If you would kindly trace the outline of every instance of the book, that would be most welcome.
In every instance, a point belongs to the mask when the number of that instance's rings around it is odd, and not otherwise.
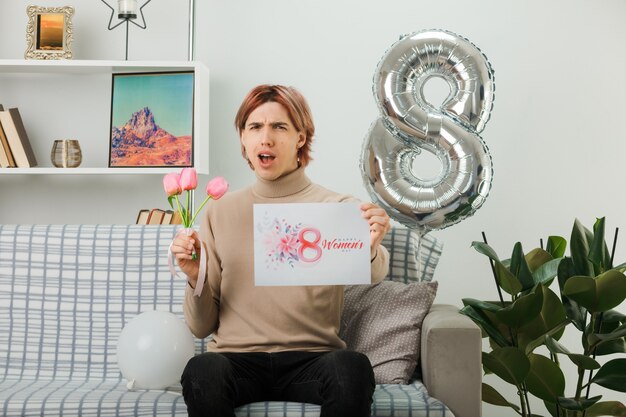
[[[16,167],[5,133],[0,123],[0,168]],[[3,107],[0,103],[0,111],[4,111]]]
[[[150,212],[150,210],[148,209],[141,209],[138,214],[136,222],[136,224],[147,224],[148,219]]]
[[[157,208],[155,208],[150,211],[149,216],[147,222],[147,224],[152,225],[156,225],[161,224],[165,213],[165,211]]]
[[[14,159],[17,167],[32,167],[37,166],[37,162],[25,129],[22,120],[21,116],[17,108],[11,108],[8,110],[0,111],[0,122],[6,136]]]
[[[174,211],[170,224],[182,224],[182,218],[179,212],[178,211]]]
[[[173,210],[166,210],[163,217],[161,224],[167,224],[167,225],[171,224],[171,221],[174,213]]]

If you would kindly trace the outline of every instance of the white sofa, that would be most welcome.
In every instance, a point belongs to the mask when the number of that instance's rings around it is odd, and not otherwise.
[[[171,278],[166,260],[167,248],[176,230],[174,226],[116,225],[0,225],[0,414],[4,416],[185,416],[186,408],[178,386],[156,391],[129,391],[118,369],[116,357],[117,339],[125,323],[141,312],[151,310],[171,311],[182,318],[181,302],[185,285]],[[480,386],[482,371],[480,363],[481,341],[480,330],[454,307],[435,305],[423,323],[421,343],[421,380],[413,380],[409,385],[383,384],[376,386],[372,416],[441,416],[478,417],[481,412]],[[311,404],[268,402],[248,405],[237,410],[237,416],[319,416],[319,407]],[[197,340],[197,351],[202,352],[204,340]]]

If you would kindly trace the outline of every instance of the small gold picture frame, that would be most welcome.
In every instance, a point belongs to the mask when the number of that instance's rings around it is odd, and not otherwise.
[[[73,36],[73,30],[71,20],[74,13],[74,8],[70,6],[58,7],[43,7],[31,5],[27,7],[27,14],[29,18],[26,35],[27,43],[27,49],[25,53],[25,59],[72,59],[72,54],[70,47]]]

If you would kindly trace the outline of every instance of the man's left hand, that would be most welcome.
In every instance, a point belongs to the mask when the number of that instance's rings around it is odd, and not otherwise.
[[[381,244],[384,237],[391,227],[390,219],[385,210],[378,206],[372,203],[362,203],[360,207],[362,211],[362,217],[367,220],[370,228],[371,260],[375,257],[378,245]]]

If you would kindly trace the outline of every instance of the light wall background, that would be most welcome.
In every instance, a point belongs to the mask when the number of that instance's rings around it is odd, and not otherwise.
[[[625,152],[626,40],[626,2],[617,0],[478,0],[474,1],[372,0],[265,0],[196,0],[196,58],[210,68],[210,112],[195,116],[210,119],[210,176],[225,176],[235,190],[250,184],[254,177],[242,159],[232,121],[241,99],[250,88],[261,83],[279,83],[297,86],[309,100],[317,126],[314,159],[307,172],[314,181],[333,189],[367,199],[358,165],[363,138],[378,113],[371,91],[373,74],[380,57],[401,35],[422,29],[443,28],[469,38],[486,54],[496,73],[496,99],[492,117],[482,134],[493,158],[495,182],[487,202],[475,215],[445,230],[433,232],[446,246],[435,277],[441,282],[437,302],[460,304],[463,297],[493,299],[497,297],[487,260],[469,247],[473,240],[480,240],[482,230],[502,257],[508,257],[515,241],[521,241],[527,252],[553,233],[568,238],[575,217],[591,228],[596,217],[607,216],[607,235],[612,237],[615,227],[626,228],[624,158]],[[0,174],[0,223],[133,223],[140,208],[165,207],[160,175],[52,176]],[[74,136],[87,143],[90,131],[108,130],[110,103],[95,102],[89,94],[108,85],[76,76],[61,77],[50,85],[0,77],[0,102],[7,107],[31,108],[32,112],[23,115],[29,134],[40,140]],[[144,9],[148,27],[145,31],[131,26],[129,60],[188,60],[188,3],[183,0],[154,0]],[[74,59],[124,59],[124,28],[107,31],[109,11],[101,1],[87,0],[60,3],[43,0],[34,3],[43,6],[74,5]],[[26,7],[31,0],[0,1],[0,59],[21,59],[25,51]],[[37,88],[59,92],[56,103],[37,103]],[[515,402],[515,392],[491,377],[487,380]],[[516,415],[504,409],[485,406],[484,416]],[[617,262],[626,261],[626,241],[621,237],[616,253]],[[102,117],[80,118],[81,112],[95,106]],[[579,345],[576,335],[567,333],[565,343],[575,350]],[[568,395],[573,395],[574,374],[568,375]],[[36,155],[41,161],[50,157],[48,147]],[[612,393],[605,400],[620,398]]]

